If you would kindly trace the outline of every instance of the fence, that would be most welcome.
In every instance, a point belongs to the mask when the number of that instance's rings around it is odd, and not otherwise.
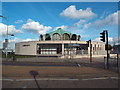
[[[107,57],[104,57],[104,68],[107,69],[107,68],[111,70],[113,70],[117,72],[119,72],[119,58],[117,54],[115,57],[110,57],[108,58],[108,62],[107,61]],[[107,64],[107,62],[108,63],[108,67]]]

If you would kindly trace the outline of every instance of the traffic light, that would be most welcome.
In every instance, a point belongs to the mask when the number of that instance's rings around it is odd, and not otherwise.
[[[105,31],[101,32],[103,33],[99,33],[103,36],[99,36],[102,38],[100,40],[104,42],[105,42]]]

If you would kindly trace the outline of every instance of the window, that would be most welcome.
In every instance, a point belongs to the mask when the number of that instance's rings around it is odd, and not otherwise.
[[[73,34],[71,40],[76,40],[77,39],[77,35],[75,34]]]
[[[30,46],[29,44],[27,45],[23,45],[23,47]]]
[[[78,41],[80,41],[81,36],[79,34],[78,37]]]
[[[65,32],[62,36],[62,39],[65,40],[70,40],[70,35],[66,33]]]
[[[58,33],[54,33],[56,34],[53,34],[53,40],[61,40],[60,35]]]
[[[45,36],[45,40],[51,40],[51,38],[49,34],[46,34]]]
[[[95,45],[95,52],[96,50],[96,43]]]
[[[40,39],[38,40],[43,41],[43,35],[40,35]]]

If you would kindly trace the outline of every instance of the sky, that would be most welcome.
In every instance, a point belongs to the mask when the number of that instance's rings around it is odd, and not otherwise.
[[[2,15],[5,17],[7,17],[7,21],[5,18],[2,18],[2,22],[0,22],[0,34],[2,37],[2,41],[0,42],[4,42],[7,30],[6,28],[8,24],[8,27],[9,34],[14,34],[14,38],[13,36],[9,36],[9,39],[10,45],[8,46],[14,48],[14,44],[18,42],[27,41],[39,40],[39,35],[42,34],[48,33],[53,31],[60,27],[64,30],[80,35],[81,35],[81,39],[82,41],[86,41],[90,39],[93,41],[97,41],[100,42],[100,33],[104,30],[108,30],[109,36],[109,43],[113,43],[117,42],[118,32],[118,3],[116,2],[3,2],[2,5]],[[0,46],[1,48],[2,46],[2,45]],[[8,23],[7,22],[8,19]]]

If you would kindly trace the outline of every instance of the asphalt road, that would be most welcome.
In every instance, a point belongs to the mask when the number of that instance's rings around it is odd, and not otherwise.
[[[2,65],[6,65],[19,66],[46,66],[50,67],[53,66],[57,67],[59,66],[63,67],[61,66],[72,67],[80,67],[84,66],[87,67],[102,68],[104,69],[105,67],[104,59],[102,58],[93,58],[92,62],[89,61],[89,58],[77,59],[54,59],[56,58],[48,60],[50,59],[48,58],[44,59],[40,58],[25,58],[23,59],[20,60],[20,58],[18,61],[4,60],[3,59]],[[116,72],[117,72],[117,63],[116,59],[112,58],[114,59],[109,59],[109,70]]]
[[[62,76],[60,80],[60,77],[55,79],[55,77],[52,78],[54,79],[51,79],[37,78],[38,83],[41,89],[42,88],[117,88],[118,86],[118,79],[114,78],[101,77],[95,78],[96,77],[87,78],[87,75],[86,78],[74,78],[76,77],[70,78],[71,77],[63,78]],[[95,58],[94,57],[93,62],[89,62],[89,60],[88,58],[80,59],[72,59],[74,60],[67,59],[63,59],[60,61],[59,59],[55,59],[50,61],[49,59],[43,60],[39,60],[36,58],[32,58],[34,59],[29,59],[26,61],[24,60],[20,61],[3,61],[2,64],[4,67],[9,66],[13,67],[14,68],[10,68],[12,70],[17,70],[16,67],[16,66],[20,66],[22,69],[22,67],[26,67],[25,71],[26,70],[28,70],[28,66],[32,68],[34,67],[34,68],[38,66],[40,68],[44,67],[42,66],[49,67],[69,67],[73,68],[80,67],[86,67],[97,68],[102,70],[103,69],[104,71],[104,59],[102,58]],[[37,86],[34,80],[34,79],[25,78],[20,80],[20,78],[13,79],[6,76],[8,74],[4,74],[4,79],[2,81],[3,88],[23,88],[21,89],[30,88],[37,88]],[[114,70],[112,71],[116,72],[116,63],[115,59],[111,59],[110,62],[110,69],[108,70]],[[3,68],[3,72],[4,71],[7,73],[6,69]],[[48,69],[44,68],[42,69],[46,70]],[[72,72],[67,73],[70,75],[71,73]],[[73,69],[73,71],[76,70],[78,69]],[[9,71],[9,68],[7,69]],[[51,70],[53,70],[52,68]],[[65,73],[64,71],[63,73]]]
[[[78,66],[77,63],[67,62],[55,62],[57,63],[49,62],[14,62],[9,61],[5,62],[2,62],[2,65],[6,65],[19,66],[76,66],[77,67]]]
[[[118,79],[114,77],[112,78],[113,77],[109,78],[104,78],[100,77],[102,78],[96,78],[80,79],[64,79],[66,78],[54,79],[55,78],[51,79],[46,79],[44,78],[45,79],[40,78],[42,79],[37,79],[38,84],[40,88],[118,88]],[[9,80],[10,79],[6,80],[8,79],[4,80],[3,81],[3,88],[23,88],[21,89],[30,88],[36,88],[38,87],[34,79],[21,79],[21,80],[19,79],[15,81]]]

